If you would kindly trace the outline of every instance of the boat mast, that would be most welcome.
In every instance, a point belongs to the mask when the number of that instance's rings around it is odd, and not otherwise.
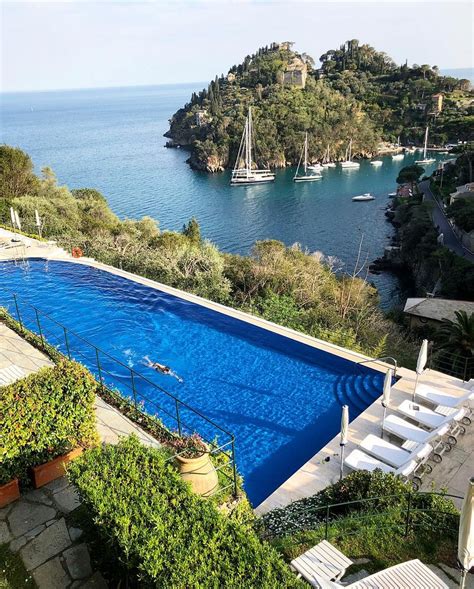
[[[351,137],[349,144],[349,150],[348,159],[349,163],[351,161],[352,147],[352,139]]]
[[[426,128],[425,135],[424,150],[423,155],[423,159],[426,159],[427,154],[427,150],[428,132],[428,125]]]
[[[304,156],[305,157],[304,162],[304,168],[305,174],[306,176],[307,170],[308,151],[308,135],[306,132],[305,137],[305,139]]]
[[[247,127],[248,125],[247,140],[247,148],[248,154],[247,165],[248,173],[250,173],[252,169],[252,122],[251,107],[249,107],[248,118]]]

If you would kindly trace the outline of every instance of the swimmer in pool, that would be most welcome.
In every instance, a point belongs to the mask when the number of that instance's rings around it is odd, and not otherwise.
[[[181,378],[175,373],[167,366],[156,362],[152,362],[148,356],[145,356],[144,359],[146,361],[145,365],[150,368],[165,375],[173,376],[175,378],[181,383],[183,382],[183,379]]]

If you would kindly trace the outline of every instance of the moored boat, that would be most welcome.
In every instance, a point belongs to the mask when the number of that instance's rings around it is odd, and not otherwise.
[[[294,182],[310,182],[318,180],[322,178],[321,173],[312,173],[308,174],[308,170],[312,170],[315,168],[308,166],[308,135],[306,132],[305,136],[305,140],[298,164],[296,172],[294,178],[293,177]],[[302,163],[303,160],[303,167],[304,173],[301,175],[299,175],[299,171]]]
[[[428,138],[429,128],[428,126],[426,127],[423,154],[423,158],[420,160],[415,160],[415,164],[427,165],[435,162],[436,160],[433,158],[428,158],[427,155],[427,148]]]
[[[250,106],[246,120],[239,150],[234,168],[232,173],[230,185],[243,185],[260,184],[274,181],[275,177],[274,173],[268,169],[258,169],[254,167],[252,152],[252,117],[251,108]]]
[[[375,198],[372,194],[368,193],[364,193],[363,195],[354,196],[352,199],[352,201],[359,202],[370,201],[375,199]]]
[[[345,161],[341,162],[341,167],[346,169],[351,168],[359,168],[360,164],[357,162],[352,161],[351,156],[352,158],[352,138],[349,143],[348,147],[346,151],[346,157]]]

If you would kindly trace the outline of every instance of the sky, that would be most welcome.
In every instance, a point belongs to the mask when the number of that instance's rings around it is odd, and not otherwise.
[[[73,0],[50,2],[0,1],[1,37],[0,45],[1,57],[0,92],[164,84],[206,81],[221,73],[226,73],[231,65],[241,62],[246,55],[274,41],[294,40],[296,51],[309,53],[317,60],[322,53],[338,46],[346,40],[355,38],[389,54],[398,62],[438,65],[441,69],[473,67],[473,3],[454,0],[415,2],[411,0],[358,2],[334,0],[330,2],[250,0],[179,0],[138,2]]]

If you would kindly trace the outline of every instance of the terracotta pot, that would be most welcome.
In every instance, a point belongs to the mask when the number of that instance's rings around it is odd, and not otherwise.
[[[10,503],[16,500],[20,497],[20,493],[19,488],[18,479],[13,479],[13,480],[1,486],[0,487],[0,508],[4,507]]]
[[[186,458],[179,456],[175,457],[181,477],[186,481],[190,483],[193,491],[198,494],[205,497],[212,495],[218,489],[218,475],[208,453],[195,458]]]
[[[79,447],[46,463],[32,468],[33,476],[33,480],[35,488],[38,488],[65,475],[65,466],[72,460],[82,454],[83,449]]]

